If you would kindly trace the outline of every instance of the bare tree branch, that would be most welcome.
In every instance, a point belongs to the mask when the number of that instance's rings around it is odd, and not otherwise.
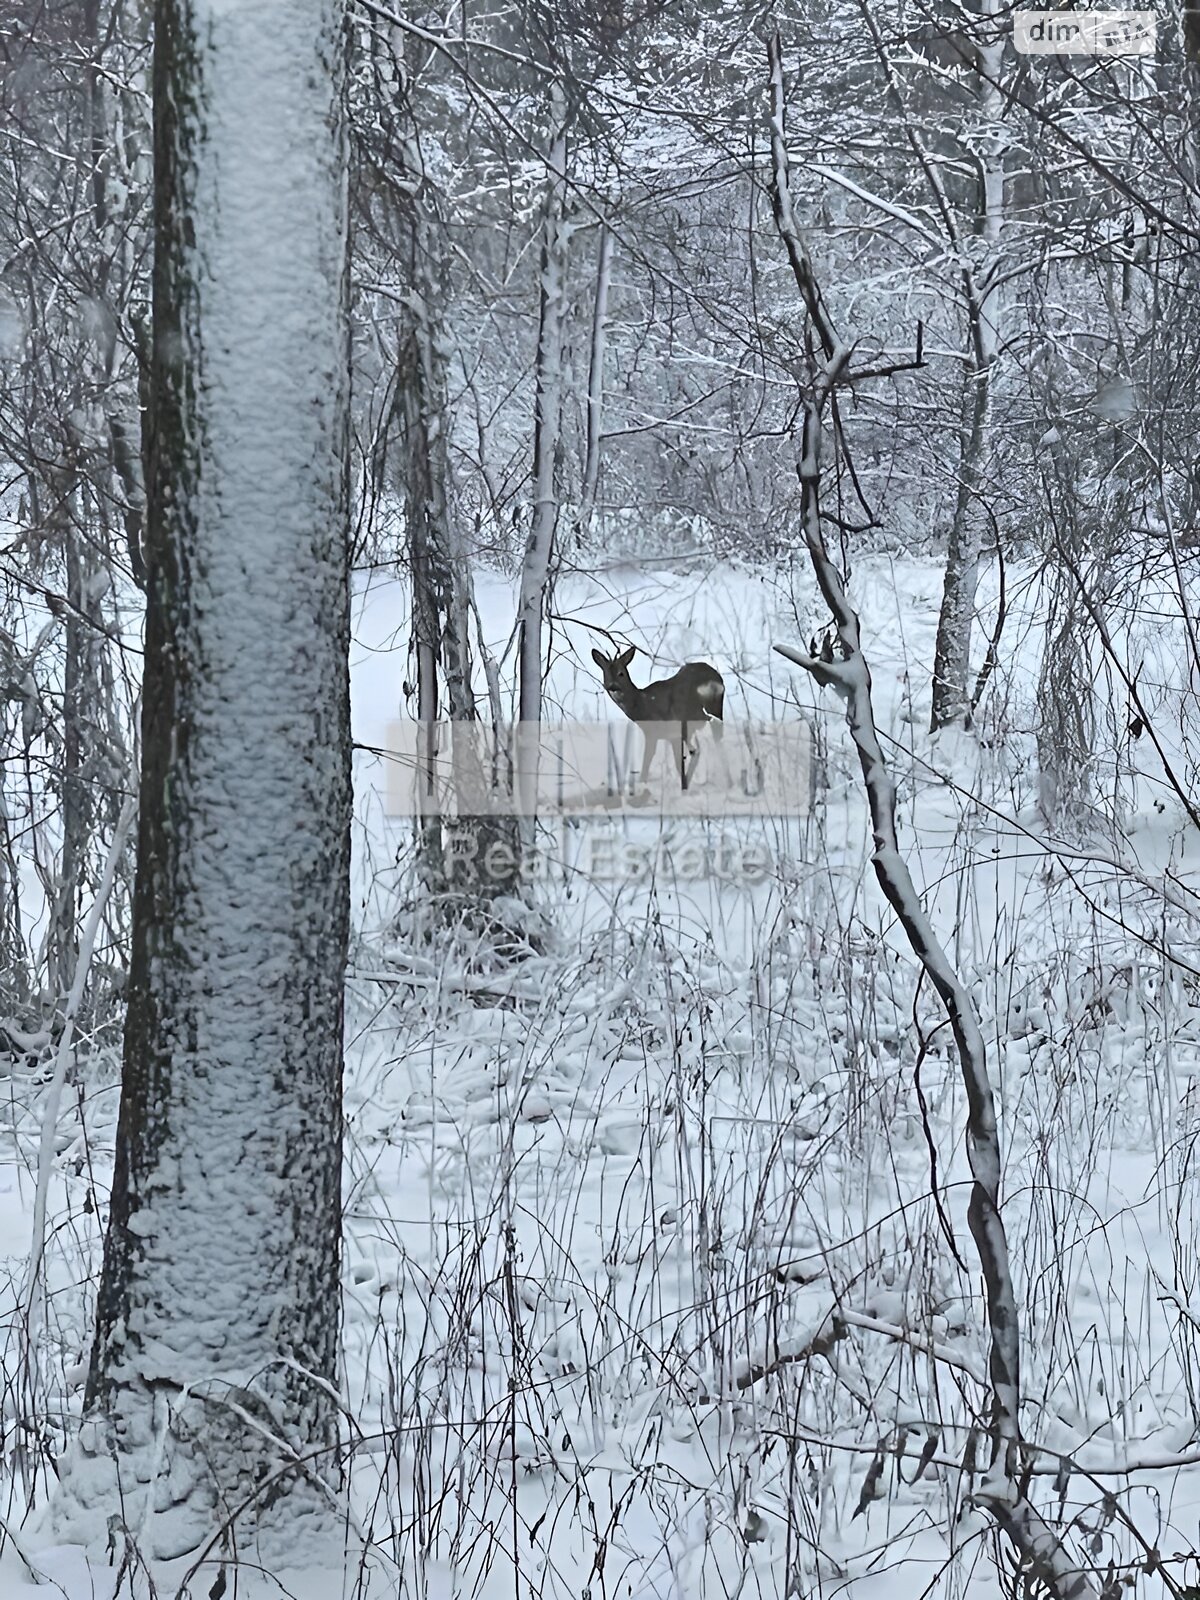
[[[822,412],[846,366],[848,350],[837,336],[820,295],[810,257],[792,217],[783,117],[784,94],[781,45],[777,34],[768,43],[772,112],[773,197],[775,216],[799,289],[825,354],[812,394],[805,402],[801,459],[801,527],[817,582],[834,620],[837,649],[828,659],[778,644],[776,650],[841,696],[863,776],[874,836],[873,865],[881,888],[905,932],[912,950],[943,1001],[954,1037],[968,1101],[967,1153],[973,1182],[967,1217],[984,1276],[990,1337],[989,1374],[992,1391],[992,1458],[990,1472],[974,1492],[1015,1544],[1023,1564],[1060,1600],[1087,1600],[1096,1593],[1089,1577],[1065,1551],[1057,1534],[1030,1503],[1022,1486],[1025,1465],[1020,1432],[1020,1336],[1006,1234],[999,1208],[1001,1154],[985,1045],[971,999],[932,928],[897,841],[895,788],[875,728],[869,667],[861,645],[859,620],[825,544],[819,507]]]

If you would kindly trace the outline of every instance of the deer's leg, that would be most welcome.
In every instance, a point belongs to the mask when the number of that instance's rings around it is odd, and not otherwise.
[[[723,722],[720,711],[709,716],[708,723],[714,743],[714,754],[722,783],[728,787],[732,781],[728,760],[723,749],[723,739],[724,733]]]
[[[644,753],[642,767],[639,782],[642,786],[648,786],[648,777],[652,760],[657,748],[658,740],[657,736],[652,734],[648,728],[643,728],[644,746]]]
[[[695,751],[691,751],[693,757],[690,766],[688,762],[689,748],[689,730],[687,722],[683,722],[680,726],[678,740],[675,752],[676,762],[682,790],[686,791],[689,786],[690,779],[695,766]]]
[[[713,748],[714,765],[727,780],[728,765],[723,748],[723,722],[719,711],[715,713],[710,713],[707,718],[707,725],[711,733]]]
[[[681,724],[681,736],[676,759],[683,789],[687,790],[699,760],[701,727],[707,726],[711,729],[714,743],[719,746],[723,739],[723,723],[719,715],[703,714],[703,720],[699,727],[690,730],[687,723]],[[719,758],[723,772],[727,770],[727,764],[722,753]]]

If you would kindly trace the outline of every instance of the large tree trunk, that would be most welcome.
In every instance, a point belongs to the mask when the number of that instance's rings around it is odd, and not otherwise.
[[[348,931],[349,779],[345,253],[342,0],[158,0],[154,68],[155,142],[154,429],[147,516],[148,583],[139,832],[132,960],[116,1164],[83,1426],[51,1518],[56,1535],[105,1543],[115,1515],[150,1555],[187,1552],[235,1517],[239,1547],[287,1519],[286,1552],[295,1561],[324,1519],[295,1513],[329,1505],[336,1443],[343,971]],[[286,1566],[283,1544],[265,1541],[258,1558]]]

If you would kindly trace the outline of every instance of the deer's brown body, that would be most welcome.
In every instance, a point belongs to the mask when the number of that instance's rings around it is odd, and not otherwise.
[[[724,684],[720,672],[705,662],[686,663],[672,677],[639,687],[632,683],[628,668],[636,649],[632,646],[610,658],[593,648],[592,657],[602,671],[604,687],[611,700],[642,730],[645,744],[640,781],[645,784],[652,760],[659,743],[669,739],[682,785],[686,790],[694,765],[687,762],[687,754],[696,755],[695,735],[707,725],[718,741],[722,735]]]

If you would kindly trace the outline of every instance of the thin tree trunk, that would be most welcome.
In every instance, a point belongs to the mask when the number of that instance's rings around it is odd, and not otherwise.
[[[568,230],[564,215],[567,138],[566,115],[561,85],[554,83],[551,98],[552,135],[547,160],[547,188],[543,210],[539,297],[539,322],[536,357],[532,519],[521,576],[517,623],[518,651],[518,727],[513,759],[522,848],[528,853],[535,845],[539,728],[542,719],[543,637],[546,604],[552,582],[559,508],[557,466],[561,435],[562,373],[566,291],[566,250]]]
[[[427,764],[432,765],[443,691],[452,734],[458,796],[488,795],[491,777],[485,769],[473,683],[469,628],[473,590],[468,554],[459,535],[451,504],[447,437],[449,424],[442,310],[444,292],[435,219],[429,217],[425,174],[418,140],[410,137],[403,146],[411,293],[399,365],[399,407],[403,421],[406,500],[413,607],[413,640],[416,659],[418,731]],[[419,825],[419,846],[427,887],[488,899],[514,891],[519,871],[519,843],[510,818],[482,813],[426,818]]]
[[[88,804],[83,782],[85,701],[87,673],[83,657],[87,639],[81,614],[85,599],[80,542],[73,515],[75,492],[74,473],[64,464],[51,488],[55,498],[54,522],[60,537],[65,570],[67,611],[63,622],[64,643],[61,769],[58,774],[62,842],[47,934],[47,982],[55,1010],[61,1006],[73,980],[77,955],[79,876],[88,849],[87,822]]]
[[[441,637],[441,587],[434,572],[435,554],[431,537],[437,469],[433,458],[434,443],[430,436],[428,403],[421,361],[417,359],[403,363],[399,379],[405,424],[405,475],[409,570],[412,601],[412,647],[415,660],[418,733],[422,800],[435,770],[438,706],[438,671]],[[444,873],[440,818],[436,814],[417,818],[418,868],[427,892],[441,892]],[[409,344],[417,342],[415,332]]]
[[[585,457],[581,488],[577,535],[582,539],[590,526],[597,489],[601,454],[601,435],[603,408],[604,364],[607,340],[607,317],[612,255],[612,234],[606,222],[601,221],[588,375]]]
[[[20,879],[4,782],[4,763],[13,747],[9,734],[16,736],[9,707],[19,702],[18,658],[13,639],[0,627],[0,1051],[8,1051],[11,1042],[4,1028],[5,1019],[19,1026],[31,1020],[26,1011],[30,996],[30,971],[20,907]]]
[[[518,617],[519,639],[519,716],[522,723],[535,724],[541,720],[545,599],[551,578],[559,506],[556,463],[561,433],[563,339],[565,318],[567,225],[564,216],[567,135],[561,90],[556,87],[552,105],[554,129],[547,161],[547,188],[542,221],[533,465],[533,506],[531,527],[523,566]]]
[[[971,644],[983,543],[983,521],[980,501],[988,455],[991,366],[973,357],[967,373],[963,396],[963,419],[958,488],[954,513],[948,538],[932,676],[931,731],[966,720],[970,709]],[[978,318],[973,315],[970,338],[973,351],[978,343]]]
[[[1047,512],[1055,530],[1056,546],[1046,569],[1050,592],[1044,643],[1036,693],[1039,808],[1044,822],[1061,836],[1077,839],[1089,833],[1096,819],[1094,664],[1091,653],[1096,634],[1088,612],[1080,605],[1074,573],[1082,571],[1086,561],[1077,506],[1069,502],[1074,487],[1046,480]],[[1058,506],[1052,502],[1057,489],[1062,492]],[[1098,566],[1103,564],[1102,552],[1098,552]]]
[[[63,1469],[51,1535],[106,1545],[114,1517],[150,1556],[190,1552],[236,1520],[239,1546],[278,1570],[313,1558],[308,1543],[332,1532],[337,1421],[343,971],[348,933],[349,818],[347,387],[343,98],[344,17],[341,1],[158,0],[155,36],[154,446],[148,487],[146,640],[137,883],[116,1163],[83,1426]]]
[[[1000,343],[1001,297],[995,282],[1004,216],[1005,155],[994,143],[994,130],[1001,126],[1004,104],[999,80],[1003,64],[1003,39],[995,25],[1002,0],[980,0],[979,11],[985,22],[979,45],[979,120],[986,132],[981,162],[978,231],[985,244],[986,258],[980,269],[964,264],[962,275],[967,317],[968,365],[963,398],[959,484],[949,537],[933,665],[931,731],[968,720],[970,713],[971,644],[985,524],[982,500],[992,459],[992,395],[994,370]]]
[[[1003,148],[996,137],[1004,108],[1000,77],[1003,66],[1003,39],[998,22],[1002,0],[979,0],[978,69],[974,74],[978,99],[976,120],[983,130],[976,229],[986,245],[982,264],[968,245],[945,182],[940,162],[931,155],[923,128],[916,123],[870,0],[858,0],[859,10],[873,43],[906,139],[924,175],[952,257],[958,261],[966,321],[967,370],[961,399],[959,480],[950,530],[933,666],[931,727],[934,731],[951,722],[967,720],[970,713],[970,649],[985,519],[981,499],[990,468],[993,371],[999,348],[1002,307],[996,276],[1004,215],[1005,160]]]

